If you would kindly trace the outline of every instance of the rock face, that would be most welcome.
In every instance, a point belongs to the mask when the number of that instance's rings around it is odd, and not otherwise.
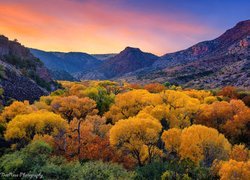
[[[44,66],[42,62],[31,54],[29,50],[16,41],[10,41],[6,36],[0,36],[0,86],[4,91],[4,97],[5,97],[4,101],[9,100],[7,99],[13,98],[17,100],[28,100],[33,101],[37,99],[41,96],[47,94],[50,90],[54,90],[57,84],[52,79],[48,70]]]
[[[204,88],[215,88],[228,85],[233,85],[244,88],[250,88],[250,20],[240,22],[234,27],[228,30],[219,37],[213,40],[199,43],[185,50],[180,51],[164,55],[149,68],[139,70],[133,73],[124,75],[122,78],[129,81],[145,83],[154,81],[163,82],[168,81],[175,84],[180,84],[185,87]]]

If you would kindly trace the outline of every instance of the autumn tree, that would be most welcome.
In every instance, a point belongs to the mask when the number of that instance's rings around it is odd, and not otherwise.
[[[107,81],[102,81],[98,82],[97,86],[104,87],[106,90],[108,94],[114,94],[116,95],[122,92],[123,91],[124,91],[123,83],[119,83],[111,81],[105,80]]]
[[[96,105],[95,101],[92,100],[88,98],[79,98],[76,96],[69,96],[67,97],[59,97],[53,100],[51,104],[52,109],[54,112],[59,114],[69,122],[76,118],[80,120],[81,119],[85,119],[87,115],[93,115],[97,114]]]
[[[85,121],[87,116],[96,115],[98,112],[95,101],[89,98],[79,98],[76,96],[70,96],[66,97],[59,97],[53,100],[51,104],[53,111],[57,113],[62,115],[70,124],[71,122],[75,124],[74,129],[72,129],[73,132],[77,132],[77,145],[78,143],[77,154],[80,155],[81,153],[81,126],[84,121]],[[71,121],[75,120],[74,121],[74,122]]]
[[[228,159],[231,148],[231,146],[227,139],[215,129],[199,125],[194,125],[189,127],[182,130],[174,128],[164,132],[162,136],[163,143],[164,141],[166,150],[171,152],[178,153],[181,159],[191,159],[194,163],[199,164],[200,162],[206,166],[210,166],[215,159],[223,160]]]
[[[162,92],[165,88],[165,86],[159,83],[150,83],[152,84],[148,84],[144,86],[144,89],[148,90],[150,93],[157,93]]]
[[[193,120],[195,115],[198,111],[200,106],[200,103],[198,99],[192,98],[185,94],[185,93],[178,91],[170,90],[166,90],[160,94],[162,98],[164,103],[168,106],[169,106],[169,111],[167,115],[167,120],[169,123],[170,128],[183,128],[189,126],[193,123]]]
[[[2,113],[1,114],[0,119],[0,123],[7,123],[12,120],[16,116],[22,114],[27,114],[32,112],[36,109],[31,107],[33,106],[30,106],[29,102],[27,101],[22,102],[18,101],[16,101],[14,102],[9,106],[5,107]]]
[[[111,125],[106,123],[106,119],[97,115],[92,116],[87,116],[85,120],[82,123],[80,129],[81,133],[80,134],[80,146],[78,140],[78,132],[74,131],[77,127],[78,121],[79,120],[75,119],[70,122],[69,129],[67,133],[66,138],[56,138],[52,139],[52,142],[48,142],[49,137],[41,138],[38,139],[46,142],[54,147],[56,153],[63,155],[69,159],[73,160],[78,159],[82,161],[91,160],[100,160],[106,162],[112,162],[119,163],[124,165],[124,167],[130,168],[134,166],[135,164],[134,160],[129,156],[125,153],[121,152],[118,152],[115,148],[110,145],[109,138],[109,132]],[[80,154],[78,154],[78,147],[80,147]]]
[[[166,149],[168,154],[172,153],[176,155],[178,155],[180,147],[181,141],[181,137],[182,131],[181,129],[173,128],[163,132],[162,137],[161,136],[163,143],[164,141],[165,147]]]
[[[184,91],[183,90],[184,93],[193,98],[199,99],[198,100],[202,103],[204,103],[205,99],[205,98],[213,96],[212,95],[212,93],[208,91],[202,90],[197,90],[192,89]]]
[[[249,129],[250,119],[250,109],[249,109],[242,111],[235,115],[227,121],[223,127],[223,131],[225,134],[232,142],[237,143],[245,143],[249,145],[249,141],[250,133]]]
[[[159,104],[162,104],[162,100],[159,94],[152,94],[145,90],[135,90],[120,94],[118,94],[115,98],[115,102],[107,113],[105,113],[105,117],[114,123],[121,119],[126,119],[132,116],[134,116],[138,114],[140,110],[141,110],[145,107],[151,105],[155,106]]]
[[[215,102],[211,104],[203,104],[200,108],[200,109],[195,118],[195,123],[198,124],[206,125],[206,126],[215,128],[219,130],[220,132],[224,132],[223,130],[224,126],[228,120],[232,119],[234,115],[235,115],[241,112],[241,111],[245,111],[248,109],[246,105],[240,100],[231,100],[229,103],[225,101],[219,102]]]
[[[221,180],[229,180],[237,179],[244,180],[248,180],[250,176],[250,161],[244,162],[239,162],[234,160],[230,160],[223,163],[219,171],[219,175]]]
[[[195,123],[197,124],[201,124],[206,126],[215,128],[219,130],[221,130],[223,124],[229,119],[233,116],[232,108],[228,102],[223,101],[221,102],[214,102],[213,104],[209,105],[206,104],[201,106],[200,109],[200,110],[195,119]]]
[[[110,133],[110,141],[111,145],[115,147],[119,150],[126,151],[130,153],[137,161],[139,166],[142,166],[146,161],[151,162],[153,159],[160,151],[157,147],[157,144],[161,130],[161,124],[155,119],[149,116],[148,118],[142,118],[134,117],[124,120],[119,121],[111,128]]]
[[[129,83],[129,88],[134,89],[143,89],[142,85],[134,83],[130,84]]]
[[[158,104],[160,105],[152,106],[154,105],[147,106],[140,111],[138,115],[142,116],[140,117],[146,116],[144,117],[151,116],[155,118],[155,119],[159,120],[159,121],[163,127],[163,129],[169,129],[169,124],[170,126],[169,120],[167,118],[169,114],[170,110],[170,106],[163,104]]]
[[[84,95],[82,93],[87,87],[82,84],[78,83],[76,83],[70,87],[68,91],[69,93],[69,95],[74,96],[83,97]]]
[[[248,161],[250,157],[250,153],[248,149],[244,146],[246,145],[241,144],[239,145],[234,145],[230,154],[230,159],[232,159],[238,161]]]
[[[219,100],[218,99],[218,98],[214,96],[209,96],[204,98],[204,103],[207,104],[211,104]]]
[[[105,118],[101,118],[101,117],[96,115],[94,116],[87,116],[85,120],[81,123],[80,129],[80,133],[79,135],[77,131],[74,130],[78,128],[78,123],[79,123],[77,119],[72,120],[70,123],[69,131],[67,135],[66,142],[66,155],[70,157],[77,157],[80,159],[84,159],[101,160],[105,161],[107,157],[108,158],[111,158],[113,152],[112,151],[109,145],[109,141],[107,135],[108,130],[109,132],[110,126],[111,125],[107,125],[106,122]],[[79,139],[78,140],[80,134],[80,137],[80,141],[78,141]],[[80,152],[79,150],[78,148],[80,148]]]
[[[238,95],[237,90],[235,87],[231,86],[227,86],[223,88],[218,92],[219,97],[220,96],[223,96],[228,98],[231,99],[237,99]]]
[[[31,106],[38,110],[43,110],[52,111],[51,104],[52,101],[56,98],[57,98],[57,96],[53,96],[49,95],[50,96],[41,96],[39,100],[40,101],[35,101]]]
[[[30,114],[18,115],[7,124],[7,128],[5,134],[6,141],[7,140],[11,140],[21,146],[32,140],[36,134],[40,135],[44,135],[46,134],[50,135],[55,136],[62,132],[65,132],[67,129],[67,122],[58,115],[55,114],[51,112],[43,111],[39,111],[31,113]]]
[[[99,86],[95,87],[91,87],[87,88],[86,89],[82,91],[82,95],[83,95],[92,99],[96,102],[97,106],[98,111],[99,109],[99,114],[102,115],[109,110],[109,109],[111,105],[114,101],[115,95],[113,93],[109,94],[108,94],[107,90],[103,87]]]

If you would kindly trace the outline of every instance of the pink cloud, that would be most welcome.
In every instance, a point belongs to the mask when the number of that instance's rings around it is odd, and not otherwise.
[[[26,45],[32,47],[48,50],[73,51],[83,51],[93,53],[118,52],[128,45],[138,46],[144,50],[159,54],[163,54],[169,51],[174,51],[182,48],[191,42],[190,37],[195,41],[197,39],[208,34],[215,34],[214,30],[196,23],[190,23],[177,21],[173,18],[174,14],[165,15],[159,14],[149,14],[126,9],[95,1],[52,0],[48,1],[37,1],[25,0],[21,1],[13,0],[11,1],[0,2],[0,33],[5,34],[13,38],[17,38]]]

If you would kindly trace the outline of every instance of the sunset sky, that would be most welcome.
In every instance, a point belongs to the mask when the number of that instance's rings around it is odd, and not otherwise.
[[[239,21],[250,19],[250,0],[147,0],[45,0],[0,0],[0,33],[12,39],[16,38],[20,42],[26,46],[29,47],[52,51],[77,51],[91,53],[116,53],[128,46],[138,47],[145,51],[151,52],[160,55],[186,48],[200,41],[213,39],[221,34],[227,29],[232,27]]]

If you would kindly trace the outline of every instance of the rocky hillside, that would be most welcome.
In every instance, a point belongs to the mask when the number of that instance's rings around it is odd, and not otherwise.
[[[163,56],[152,65],[151,67],[138,70],[135,72],[124,75],[122,78],[134,82],[150,82],[154,81],[163,82],[168,81],[175,84],[180,84],[186,87],[205,88],[214,88],[229,85],[233,85],[245,88],[250,88],[250,69],[249,65],[250,57],[250,20],[239,22],[234,28],[228,30],[216,39],[199,43],[185,50],[174,53],[167,54]]]
[[[31,54],[29,50],[16,41],[10,41],[6,36],[0,36],[0,86],[4,91],[4,102],[11,98],[18,100],[28,100],[33,101],[37,99],[41,96],[46,94],[50,91],[56,89],[57,84],[52,79],[49,72],[45,67],[42,62]]]

